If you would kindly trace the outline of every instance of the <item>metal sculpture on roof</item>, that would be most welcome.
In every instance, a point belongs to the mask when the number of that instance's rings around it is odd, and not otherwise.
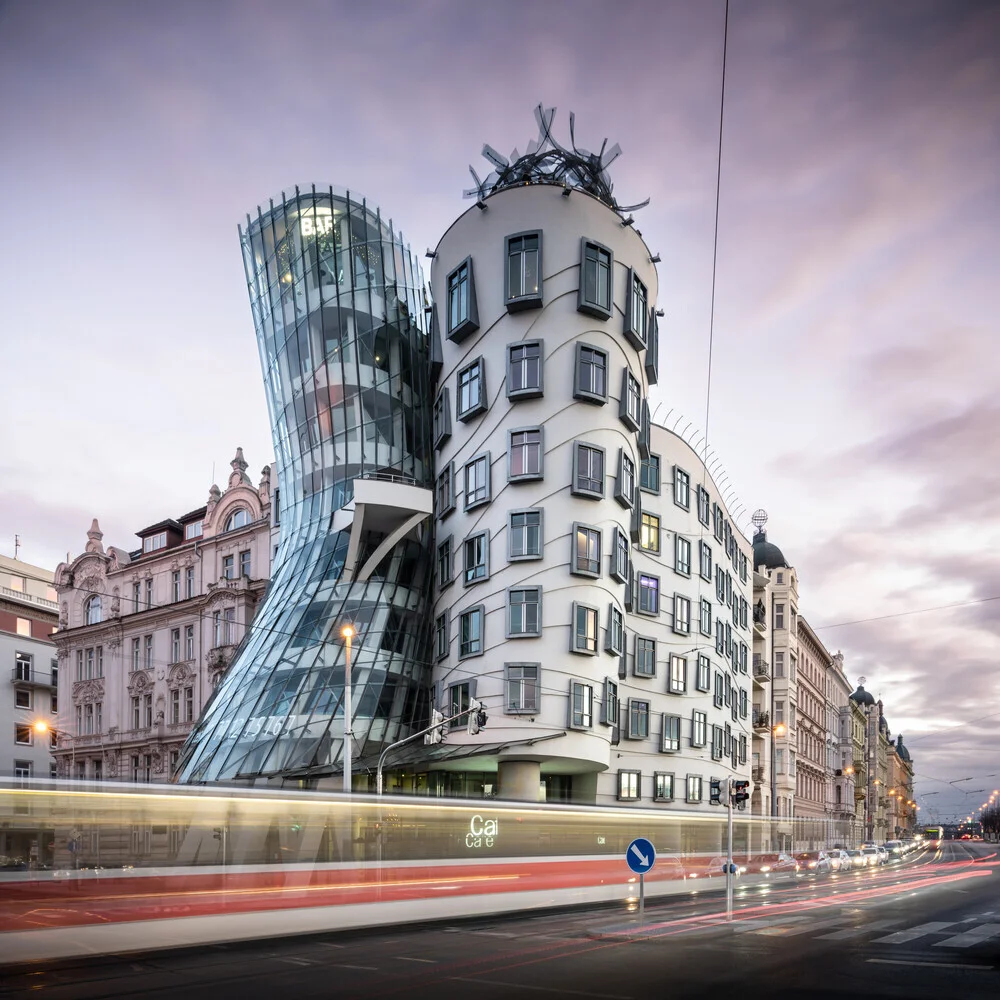
[[[617,143],[608,150],[606,137],[597,154],[575,145],[575,115],[571,112],[569,116],[571,149],[563,146],[552,136],[552,126],[556,110],[539,104],[534,112],[539,128],[538,139],[530,140],[523,156],[515,147],[508,159],[488,144],[484,144],[482,152],[493,168],[485,180],[481,180],[473,167],[469,167],[476,186],[463,192],[464,197],[482,200],[489,195],[505,188],[527,184],[553,184],[569,189],[580,189],[596,197],[621,215],[648,205],[649,199],[635,205],[621,205],[616,201],[607,168],[622,152]]]

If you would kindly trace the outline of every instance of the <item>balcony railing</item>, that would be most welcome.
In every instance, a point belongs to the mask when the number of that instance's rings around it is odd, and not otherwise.
[[[768,729],[770,726],[770,719],[769,712],[765,711],[754,711],[753,714],[752,724],[754,729]]]
[[[45,598],[33,595],[4,586],[0,586],[0,595],[12,598],[27,603],[32,603],[42,607],[49,608],[54,610],[58,610],[58,603]]]
[[[28,684],[36,686],[57,687],[57,681],[53,679],[51,671],[41,670],[34,670],[24,666],[16,665],[12,670],[11,682],[17,684]]]
[[[765,680],[770,679],[770,674],[769,663],[763,660],[759,654],[755,654],[753,660],[753,675],[754,679],[758,679]]]
[[[751,768],[751,774],[752,780],[756,783],[762,782],[764,778],[764,770],[763,766],[756,766]]]

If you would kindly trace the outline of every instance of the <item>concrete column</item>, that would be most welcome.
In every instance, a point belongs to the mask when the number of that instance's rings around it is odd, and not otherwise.
[[[498,765],[498,797],[502,799],[536,802],[540,800],[540,763],[531,761],[501,760]]]

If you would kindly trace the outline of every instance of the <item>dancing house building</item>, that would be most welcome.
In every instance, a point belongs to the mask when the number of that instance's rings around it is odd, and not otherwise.
[[[430,420],[431,362],[421,271],[391,221],[352,193],[313,187],[285,195],[249,217],[240,235],[279,473],[280,538],[268,591],[254,624],[185,747],[176,776],[185,782],[294,780],[312,783],[342,773],[345,728],[352,735],[354,754],[363,758],[422,723],[428,713],[433,463]],[[345,677],[350,656],[354,711],[345,713]],[[352,647],[340,639],[347,625],[355,632]]]

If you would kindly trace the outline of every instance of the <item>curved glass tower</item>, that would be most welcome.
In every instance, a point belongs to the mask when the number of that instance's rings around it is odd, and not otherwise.
[[[352,649],[353,758],[370,759],[383,745],[410,734],[428,713],[432,532],[431,349],[426,323],[422,273],[393,224],[349,192],[311,187],[259,209],[240,234],[279,473],[280,542],[264,602],[215,695],[185,745],[176,776],[180,782],[247,781],[263,778],[313,779],[343,772],[345,649],[340,630],[349,623],[356,631]]]

